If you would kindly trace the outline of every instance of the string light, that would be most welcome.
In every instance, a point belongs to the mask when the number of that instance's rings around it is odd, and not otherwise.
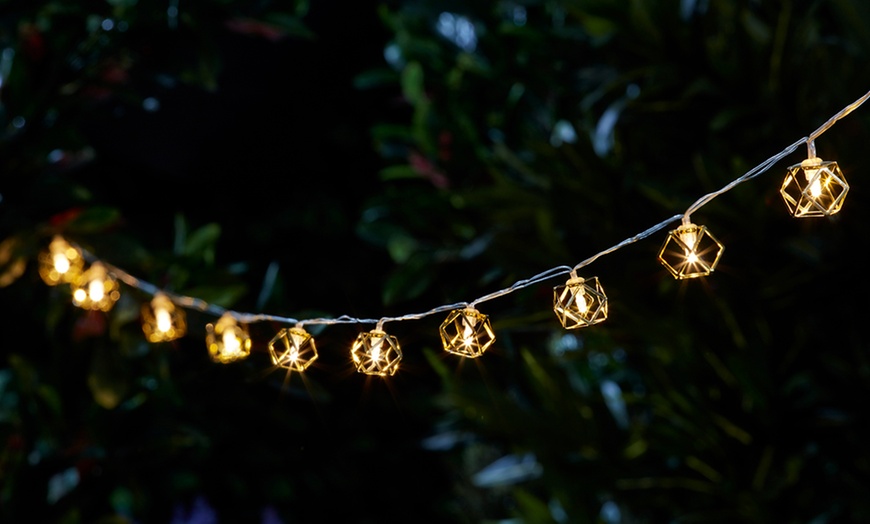
[[[269,351],[273,364],[279,367],[294,371],[303,371],[311,365],[318,357],[316,346],[313,337],[306,331],[298,326],[287,329],[281,329],[268,344]]]
[[[360,333],[351,348],[351,359],[359,373],[383,376],[394,375],[403,356],[397,339],[382,330],[384,322],[417,320],[448,311],[450,313],[439,329],[445,351],[471,357],[480,356],[496,339],[488,318],[476,311],[476,305],[562,275],[571,274],[565,285],[554,287],[554,311],[563,327],[570,329],[596,324],[607,319],[608,300],[597,278],[583,279],[577,276],[578,270],[611,253],[648,237],[682,218],[682,225],[669,233],[658,255],[659,260],[676,279],[683,279],[709,275],[716,267],[725,247],[704,227],[692,224],[690,215],[719,196],[769,170],[805,142],[810,150],[808,160],[790,168],[781,192],[793,216],[826,216],[839,212],[849,187],[836,163],[823,161],[816,156],[814,141],[837,121],[870,99],[869,92],[833,116],[822,126],[807,137],[802,138],[721,188],[700,198],[682,214],[675,215],[586,259],[573,267],[557,266],[472,301],[439,306],[424,312],[380,319],[360,318],[344,315],[333,318],[298,319],[266,314],[255,314],[230,311],[198,298],[173,294],[167,298],[174,306],[194,309],[221,317],[214,326],[208,323],[206,339],[210,354],[216,362],[230,362],[248,356],[252,342],[244,323],[269,321],[296,325],[278,333],[268,345],[274,365],[302,371],[318,357],[314,342],[303,325],[378,324],[372,331]],[[118,267],[100,263],[94,256],[71,245],[72,251],[64,249],[69,266],[60,257],[56,262],[50,246],[47,254],[40,256],[41,265],[59,276],[44,279],[52,286],[63,281],[61,275],[75,270],[77,258],[93,262],[91,268],[73,281],[73,300],[76,305],[107,311],[119,296],[116,283],[107,272],[132,287],[156,297],[163,292],[152,284],[140,280]],[[155,312],[154,322],[159,323]]]
[[[52,286],[65,283],[71,283],[82,274],[84,266],[84,259],[81,251],[67,242],[62,236],[55,235],[46,250],[39,254],[39,274],[45,283]]]
[[[73,304],[83,309],[109,311],[120,297],[117,281],[108,274],[105,266],[99,262],[94,262],[89,269],[77,277],[72,285],[72,296]]]
[[[441,325],[439,331],[444,350],[457,355],[473,358],[481,356],[495,341],[495,335],[488,316],[481,313],[471,306],[466,308],[453,310],[447,317]]]
[[[577,276],[572,271],[572,277],[563,285],[554,287],[554,311],[562,326],[567,329],[572,329],[589,326],[602,322],[608,317],[608,299],[597,277],[586,279]]]
[[[659,252],[658,259],[665,268],[677,279],[684,279],[695,278],[709,275],[715,269],[724,250],[724,246],[707,230],[706,226],[698,226],[684,219],[684,223],[675,230],[670,231]]]
[[[809,217],[820,217],[833,215],[840,211],[844,202],[849,187],[837,163],[833,161],[824,161],[817,157],[811,157],[798,164],[789,167],[780,191],[791,215],[798,218]]]
[[[246,326],[238,323],[230,313],[224,313],[215,324],[206,324],[206,342],[209,354],[213,361],[220,363],[230,363],[246,358],[250,353],[252,342]]]
[[[386,376],[395,374],[402,358],[402,353],[397,339],[382,330],[380,324],[377,328],[368,332],[361,332],[351,347],[351,358],[358,372],[370,375]]]
[[[166,293],[158,292],[149,303],[143,305],[141,314],[143,331],[149,342],[156,343],[175,340],[185,335],[186,331],[186,316],[184,310],[176,307]]]

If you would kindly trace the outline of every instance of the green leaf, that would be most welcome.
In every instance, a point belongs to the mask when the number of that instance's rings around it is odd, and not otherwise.
[[[418,247],[417,241],[411,237],[406,235],[395,235],[388,240],[387,247],[389,253],[392,259],[398,264],[406,263],[417,251]]]
[[[277,27],[281,30],[288,36],[304,39],[313,39],[317,36],[298,18],[285,13],[273,13],[264,17],[265,21]]]
[[[422,350],[426,359],[441,379],[444,386],[448,387],[454,383],[453,375],[449,368],[445,364],[441,357],[443,357],[443,353],[437,353],[427,347]]]
[[[121,218],[120,212],[115,208],[100,206],[86,208],[68,223],[67,228],[70,232],[82,234],[95,233],[101,232],[119,223]]]
[[[419,62],[414,61],[407,64],[403,70],[401,76],[401,82],[402,92],[404,96],[411,104],[416,105],[425,101],[424,78],[423,69]]]
[[[385,68],[381,68],[363,72],[354,77],[353,82],[354,88],[361,90],[392,86],[399,80],[399,76],[393,70]]]
[[[228,284],[220,286],[206,286],[196,287],[185,290],[184,294],[190,296],[197,297],[211,304],[226,308],[231,307],[246,293],[247,289],[243,284]]]
[[[538,498],[534,495],[523,489],[514,489],[513,495],[517,503],[517,512],[522,518],[524,522],[546,523],[555,522],[550,512],[548,504]]]
[[[95,402],[102,407],[108,409],[114,409],[126,396],[128,389],[127,379],[121,356],[112,348],[101,347],[94,353],[91,363],[91,368],[87,379],[87,383]]]
[[[403,300],[409,300],[420,296],[431,284],[434,278],[431,261],[428,256],[417,254],[409,259],[407,263],[401,265],[387,280],[383,293],[383,301],[387,306]]]
[[[421,178],[420,174],[410,166],[406,165],[397,165],[393,166],[390,166],[381,170],[379,174],[380,179],[384,181],[403,179],[417,179]]]
[[[215,223],[210,223],[199,228],[188,236],[185,245],[184,254],[190,256],[202,255],[203,260],[211,266],[214,262],[216,244],[221,232],[221,228],[219,224]]]

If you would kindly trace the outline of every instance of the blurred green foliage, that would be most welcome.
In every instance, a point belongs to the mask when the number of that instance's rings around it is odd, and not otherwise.
[[[701,281],[675,282],[654,260],[664,232],[583,268],[600,278],[612,304],[608,322],[578,331],[562,331],[551,311],[551,285],[536,286],[479,306],[493,321],[498,341],[482,358],[461,362],[437,348],[437,319],[391,325],[406,351],[402,371],[387,384],[351,375],[343,349],[355,331],[334,326],[317,333],[322,359],[304,378],[271,371],[263,349],[277,326],[254,327],[255,351],[250,361],[230,367],[210,364],[196,330],[178,343],[148,348],[137,323],[142,296],[130,291],[109,315],[73,312],[66,289],[44,287],[32,267],[36,254],[57,230],[151,283],[221,305],[295,316],[406,313],[484,295],[553,266],[572,265],[684,209],[809,132],[869,88],[870,6],[858,0],[507,1],[471,2],[398,1],[353,8],[371,17],[340,25],[337,12],[304,3],[224,1],[192,5],[171,1],[157,5],[132,2],[1,2],[0,296],[15,343],[5,344],[0,378],[0,518],[50,522],[199,522],[203,521],[354,522],[860,522],[870,518],[867,415],[863,407],[870,372],[861,325],[866,294],[862,173],[869,171],[861,149],[870,132],[864,107],[817,140],[820,157],[838,161],[853,186],[842,213],[830,219],[797,221],[788,217],[777,191],[785,164],[722,196],[692,216],[727,245],[717,273]],[[111,146],[174,133],[171,121],[146,120],[142,114],[179,112],[187,121],[207,113],[192,101],[223,93],[220,114],[188,129],[202,141],[203,157]],[[239,76],[232,60],[253,62],[247,72],[285,69],[286,76]],[[158,194],[145,180],[169,184],[174,194]],[[237,205],[226,204],[224,176]],[[267,92],[267,78],[288,94]],[[261,277],[265,267],[281,267],[276,276]],[[192,312],[192,327],[210,320]]]

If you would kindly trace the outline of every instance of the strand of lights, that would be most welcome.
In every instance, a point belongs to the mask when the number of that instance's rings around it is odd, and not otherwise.
[[[789,167],[780,191],[789,213],[798,218],[830,216],[840,211],[849,188],[836,162],[820,160],[816,155],[815,139],[870,98],[870,91],[833,116],[809,136],[800,139],[723,187],[698,199],[684,213],[675,215],[572,266],[558,266],[471,301],[438,306],[425,312],[375,319],[343,315],[333,318],[298,319],[267,314],[245,313],[226,309],[197,298],[168,292],[96,257],[56,235],[39,260],[41,277],[49,285],[68,283],[73,287],[73,304],[87,309],[110,310],[119,295],[116,279],[151,296],[152,300],[142,308],[143,331],[150,342],[170,341],[185,335],[186,325],[183,307],[219,316],[216,323],[206,325],[206,343],[209,354],[215,362],[228,363],[248,357],[252,343],[247,324],[268,321],[294,325],[280,330],[268,344],[269,356],[276,367],[303,372],[319,357],[314,339],[305,329],[305,325],[375,324],[374,330],[359,333],[350,350],[350,359],[357,371],[366,375],[389,376],[395,374],[403,356],[398,340],[384,330],[385,323],[419,320],[438,314],[449,313],[438,329],[445,352],[471,358],[479,357],[496,341],[489,317],[477,310],[477,305],[560,276],[570,275],[565,284],[554,287],[553,310],[565,330],[591,326],[607,320],[608,299],[597,277],[583,278],[577,272],[602,257],[651,236],[679,219],[680,226],[670,231],[658,254],[658,260],[675,279],[689,279],[708,275],[714,271],[725,248],[706,227],[692,223],[691,215],[717,197],[769,170],[803,143],[807,143],[808,159]],[[90,268],[84,271],[84,261],[92,262]]]

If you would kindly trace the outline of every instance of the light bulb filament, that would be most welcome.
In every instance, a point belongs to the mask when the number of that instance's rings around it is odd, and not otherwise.
[[[474,342],[474,330],[470,323],[466,322],[463,329],[463,343],[466,347],[470,347]]]
[[[695,251],[696,248],[697,236],[694,231],[686,231],[681,234],[681,239],[686,247],[684,248],[686,259],[689,264],[694,264],[698,262],[698,257]]]
[[[588,313],[589,306],[586,298],[586,294],[582,291],[577,294],[575,302],[577,310],[582,314]]]
[[[805,169],[804,172],[806,179],[810,184],[809,192],[812,198],[818,198],[822,193],[822,178],[819,174],[820,170],[818,169]]]

